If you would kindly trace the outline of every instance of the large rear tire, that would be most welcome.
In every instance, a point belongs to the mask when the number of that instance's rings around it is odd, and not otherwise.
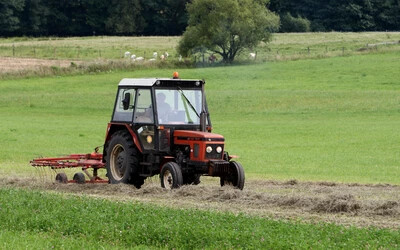
[[[123,183],[128,184],[133,184],[136,188],[140,188],[144,181],[144,178],[138,175],[137,170],[138,162],[137,149],[136,149],[131,136],[127,131],[119,131],[112,135],[112,137],[107,146],[106,153],[106,163],[107,177],[109,178],[109,182],[113,184]]]
[[[245,178],[244,170],[241,164],[237,162],[232,161],[228,164],[230,164],[230,168],[229,170],[230,172],[228,176],[222,177],[220,178],[220,182],[221,186],[228,185],[230,185],[241,190],[243,190],[244,186]]]
[[[174,189],[178,188],[183,185],[183,181],[182,172],[180,167],[177,163],[173,162],[166,162],[168,163],[164,164],[161,170],[160,176],[161,186],[163,188],[170,189]]]

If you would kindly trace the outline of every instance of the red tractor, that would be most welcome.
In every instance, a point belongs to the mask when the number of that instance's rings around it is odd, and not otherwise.
[[[243,168],[240,163],[230,160],[234,158],[224,150],[224,137],[218,134],[211,133],[212,128],[204,91],[205,80],[181,80],[175,75],[173,79],[122,79],[119,84],[112,116],[107,128],[103,154],[96,152],[89,154],[75,154],[67,156],[54,158],[38,158],[31,161],[31,165],[35,167],[49,166],[55,170],[82,167],[82,171],[91,179],[86,182],[84,173],[76,173],[72,180],[68,181],[67,175],[62,172],[57,174],[56,181],[63,183],[70,183],[103,182],[132,184],[138,188],[142,186],[146,178],[159,174],[162,187],[170,189],[179,187],[185,184],[199,184],[201,175],[219,177],[221,186],[228,184],[243,190],[245,177]],[[106,167],[108,181],[99,177],[97,170]],[[93,171],[92,175],[87,171],[90,167]]]
[[[107,128],[103,154],[103,158],[110,183],[125,183],[132,184],[138,188],[142,186],[146,178],[159,174],[162,187],[170,189],[179,187],[186,184],[199,184],[201,175],[220,177],[221,186],[228,184],[243,190],[245,177],[243,168],[240,163],[234,161],[224,149],[224,136],[217,134],[211,133],[212,128],[204,91],[205,80],[183,80],[176,77],[169,79],[122,79],[119,84],[113,114]]]

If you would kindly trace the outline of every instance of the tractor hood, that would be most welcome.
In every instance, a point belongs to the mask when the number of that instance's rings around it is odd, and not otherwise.
[[[224,141],[224,137],[222,135],[206,132],[197,131],[185,130],[175,130],[174,133],[174,137],[178,139],[179,140],[183,140],[202,141]]]

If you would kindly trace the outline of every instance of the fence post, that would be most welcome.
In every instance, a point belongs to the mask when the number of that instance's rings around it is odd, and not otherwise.
[[[12,47],[13,53],[13,57],[15,57],[15,47],[14,42]]]
[[[311,48],[307,47],[308,53],[309,56],[310,54],[310,49]]]

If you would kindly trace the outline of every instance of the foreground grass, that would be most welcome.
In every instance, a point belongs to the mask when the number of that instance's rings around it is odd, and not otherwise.
[[[5,188],[0,190],[0,220],[2,224],[0,231],[0,248],[63,248],[72,249],[76,247],[97,249],[101,247],[110,248],[126,248],[135,247],[144,248],[153,247],[187,249],[198,248],[216,248],[220,249],[239,248],[263,249],[268,248],[317,248],[321,249],[332,248],[397,248],[400,243],[400,232],[370,228],[362,229],[324,224],[313,225],[294,222],[283,222],[248,216],[241,214],[237,215],[194,210],[177,210],[135,203],[123,203],[85,197],[63,196],[49,193]]]
[[[180,70],[182,78],[205,78],[208,103],[215,132],[226,136],[227,149],[230,153],[239,155],[248,177],[286,180],[291,179],[318,181],[327,181],[400,184],[398,156],[400,152],[400,91],[399,52],[314,60],[294,61],[254,65]],[[138,71],[121,71],[92,75],[6,80],[0,82],[0,148],[0,173],[7,175],[25,175],[33,171],[27,162],[36,156],[55,156],[65,154],[91,152],[95,146],[103,145],[106,124],[110,120],[117,84],[123,77],[170,77],[172,71],[163,69],[146,69]]]

